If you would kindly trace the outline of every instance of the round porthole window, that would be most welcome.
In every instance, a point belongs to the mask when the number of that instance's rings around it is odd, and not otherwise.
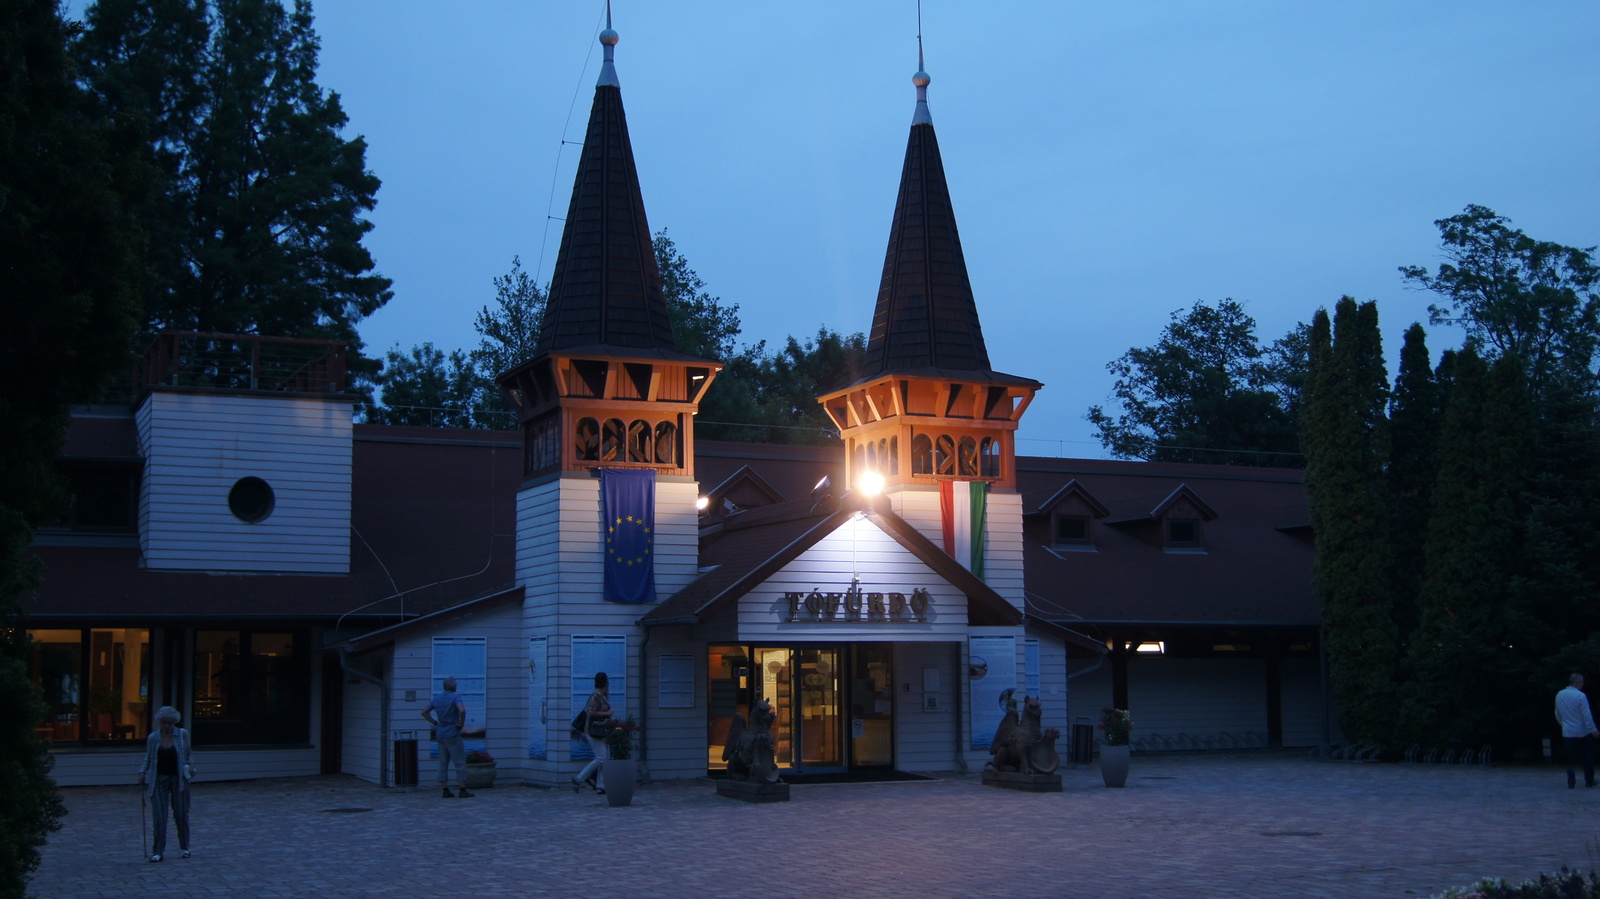
[[[245,522],[252,523],[264,520],[273,512],[275,505],[275,495],[270,485],[262,479],[255,477],[245,477],[236,482],[230,491],[228,498],[229,509],[234,516]]]

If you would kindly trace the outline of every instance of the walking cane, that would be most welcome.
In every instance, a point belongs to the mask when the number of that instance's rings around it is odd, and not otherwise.
[[[148,860],[149,856],[148,849],[148,839],[146,821],[146,807],[147,797],[144,785],[142,783],[138,785],[141,802],[141,851],[143,859]]]

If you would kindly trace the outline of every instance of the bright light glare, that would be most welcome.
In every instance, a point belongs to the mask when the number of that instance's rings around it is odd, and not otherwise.
[[[1142,653],[1164,653],[1164,642],[1141,642],[1135,648],[1135,652]]]
[[[883,476],[875,472],[866,472],[859,477],[857,485],[867,496],[875,496],[883,490],[885,483]]]
[[[696,499],[695,506],[698,511],[703,511],[709,506],[709,498],[705,496],[701,496]]]

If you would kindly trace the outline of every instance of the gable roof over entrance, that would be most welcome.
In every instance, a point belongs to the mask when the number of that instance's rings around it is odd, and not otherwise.
[[[807,502],[780,505],[741,514],[742,522],[724,530],[701,549],[703,576],[639,620],[645,626],[703,623],[734,607],[737,601],[859,513],[967,597],[970,625],[1006,626],[1022,623],[1021,612],[882,503],[870,503],[852,493],[846,495],[837,506],[820,508]]]

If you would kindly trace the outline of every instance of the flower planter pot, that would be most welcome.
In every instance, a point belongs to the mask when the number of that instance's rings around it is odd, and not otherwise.
[[[478,763],[468,762],[466,766],[466,779],[462,786],[471,789],[479,789],[492,786],[497,773],[497,762],[484,762]]]
[[[609,759],[603,762],[601,774],[601,783],[606,792],[606,800],[611,807],[630,806],[634,793],[636,774],[635,759],[628,759]]]
[[[1112,746],[1105,745],[1100,747],[1100,764],[1104,783],[1106,787],[1119,788],[1124,787],[1128,776],[1131,748],[1127,745]]]

